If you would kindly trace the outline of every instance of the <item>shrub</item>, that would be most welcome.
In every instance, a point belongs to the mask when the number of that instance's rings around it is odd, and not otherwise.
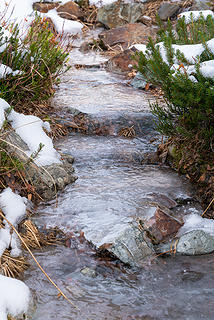
[[[29,29],[26,37],[22,40],[20,37],[21,33],[17,25],[15,26],[10,26],[11,36],[4,38],[3,35],[4,28],[0,26],[0,48],[3,44],[7,47],[0,54],[0,63],[7,65],[14,71],[19,69],[20,73],[15,76],[11,74],[0,80],[0,97],[7,100],[5,101],[14,106],[34,102],[39,102],[48,99],[53,93],[53,86],[56,82],[60,74],[65,71],[65,65],[68,55],[66,48],[63,47],[61,38],[52,32],[47,21],[37,16]]]
[[[157,103],[151,105],[152,111],[158,118],[157,129],[165,135],[182,139],[193,140],[195,136],[196,138],[204,142],[198,145],[198,152],[208,151],[213,154],[214,148],[214,143],[213,139],[214,135],[214,78],[205,78],[200,70],[200,61],[213,59],[213,55],[208,49],[205,42],[214,36],[214,20],[211,16],[206,19],[202,17],[196,22],[186,25],[184,19],[178,20],[175,31],[170,21],[168,21],[165,33],[162,25],[160,25],[159,36],[159,40],[163,40],[166,51],[167,61],[163,59],[160,49],[151,39],[148,44],[146,53],[140,52],[135,57],[138,61],[138,69],[150,83],[161,86],[164,94],[165,102],[164,106]],[[173,48],[172,44],[192,44],[196,42],[202,42],[204,47],[204,51],[195,63],[194,72],[190,75],[187,71],[187,66],[190,64],[181,52],[175,52]],[[172,66],[175,60],[179,62],[179,66],[176,71]]]

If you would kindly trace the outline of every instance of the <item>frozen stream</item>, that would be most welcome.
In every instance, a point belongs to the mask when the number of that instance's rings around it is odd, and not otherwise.
[[[151,127],[148,131],[148,120],[144,131],[134,139],[128,139],[116,136],[114,130],[112,135],[103,136],[74,133],[58,142],[57,147],[63,152],[75,156],[75,168],[78,180],[59,195],[58,205],[53,201],[38,208],[39,215],[35,219],[38,225],[58,226],[74,235],[67,247],[56,246],[35,254],[48,274],[81,310],[74,309],[62,298],[58,299],[56,290],[47,281],[36,266],[32,265],[25,275],[25,281],[35,292],[38,298],[37,310],[33,318],[35,320],[113,320],[174,319],[181,320],[214,319],[213,297],[214,293],[214,255],[198,257],[182,257],[160,258],[141,270],[124,267],[119,261],[114,262],[97,257],[94,251],[79,235],[82,230],[86,237],[99,244],[102,238],[120,230],[121,226],[137,216],[144,214],[143,205],[146,199],[154,199],[163,195],[175,199],[191,199],[193,191],[187,180],[164,166],[140,165],[143,154],[156,148],[149,140],[157,135]],[[123,116],[126,120],[130,111],[133,119],[143,118],[149,114],[148,95],[127,86],[126,81],[108,73],[103,69],[92,68],[77,70],[73,68],[63,78],[54,100],[55,104],[65,109],[74,108],[97,117],[104,117],[117,122],[117,118]],[[72,50],[72,63],[95,64],[105,61],[98,55],[82,55],[76,50]],[[187,213],[197,211],[197,206],[191,202],[178,209]],[[86,266],[93,270],[95,277],[80,273]]]

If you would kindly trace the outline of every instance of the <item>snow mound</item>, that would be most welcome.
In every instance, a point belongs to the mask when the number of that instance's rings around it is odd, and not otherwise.
[[[214,236],[214,220],[208,219],[202,217],[197,214],[191,214],[186,217],[184,225],[181,227],[178,233],[178,236],[180,236],[188,232],[195,230],[202,230],[207,233]]]
[[[68,34],[75,35],[81,32],[83,26],[80,22],[66,19],[61,18],[58,14],[56,10],[57,9],[53,9],[44,14],[41,14],[42,17],[46,17],[51,19],[53,22],[58,33],[65,34],[65,35]]]
[[[30,300],[30,291],[29,289],[22,281],[15,279],[10,278],[0,275],[0,319],[3,320],[7,320],[7,314],[9,314],[15,317],[23,313],[27,312]]]

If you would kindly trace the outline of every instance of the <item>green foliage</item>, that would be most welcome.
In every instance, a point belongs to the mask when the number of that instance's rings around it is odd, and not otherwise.
[[[210,15],[205,19],[202,14],[197,21],[193,21],[193,16],[191,16],[191,22],[187,24],[184,17],[178,20],[174,30],[170,20],[168,20],[166,27],[161,20],[157,16],[157,21],[159,28],[157,42],[164,41],[169,37],[173,44],[195,44],[203,42],[208,40],[214,37],[214,18]]]
[[[210,78],[205,78],[200,71],[200,61],[213,59],[213,54],[207,48],[205,41],[214,36],[214,19],[209,16],[206,20],[202,17],[196,22],[186,25],[183,19],[178,20],[175,33],[169,20],[164,33],[162,24],[159,22],[160,29],[159,32],[159,40],[163,41],[166,51],[167,61],[163,60],[159,46],[155,45],[151,38],[148,44],[146,53],[141,52],[136,54],[136,58],[138,61],[138,69],[149,82],[162,88],[165,100],[165,105],[163,106],[156,103],[151,105],[152,113],[158,117],[157,128],[162,134],[173,137],[184,139],[192,139],[196,136],[203,140],[203,144],[199,145],[200,152],[204,150],[213,152],[214,148],[214,143],[213,139],[214,135],[214,79]],[[200,58],[195,64],[195,69],[191,75],[195,77],[195,81],[190,81],[192,80],[185,67],[189,63],[181,52],[175,52],[171,44],[192,44],[196,42],[203,42],[204,50]],[[176,71],[172,66],[175,60],[179,61],[180,66]]]
[[[29,29],[26,37],[22,41],[21,37],[21,33],[17,26],[10,27],[11,32],[11,36],[5,40],[3,40],[3,27],[0,26],[0,48],[3,44],[7,44],[4,51],[0,53],[0,62],[10,67],[13,71],[18,70],[21,72],[17,75],[9,75],[4,79],[0,79],[0,97],[5,98],[7,102],[13,105],[20,105],[28,101],[36,102],[48,99],[53,93],[53,85],[56,81],[58,76],[65,70],[65,64],[68,54],[62,46],[61,39],[52,33],[47,22],[39,17],[37,17]]]

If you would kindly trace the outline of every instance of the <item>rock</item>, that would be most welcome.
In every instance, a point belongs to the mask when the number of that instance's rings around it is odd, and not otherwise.
[[[136,89],[140,89],[142,90],[146,88],[147,81],[144,77],[140,72],[137,72],[136,76],[134,78],[131,82],[130,84]]]
[[[105,31],[99,34],[99,38],[103,47],[107,49],[110,47],[121,50],[121,48],[126,49],[130,46],[135,43],[145,43],[148,41],[148,37],[150,36],[155,39],[155,33],[153,29],[144,25],[140,23],[131,23],[124,26],[112,29],[112,30]]]
[[[151,202],[156,203],[157,203],[159,207],[163,207],[163,206],[169,209],[173,209],[174,208],[178,205],[176,201],[170,198],[164,194],[158,193],[151,193],[146,196],[149,196]]]
[[[148,219],[148,220],[144,221],[140,220],[143,229],[145,230],[150,238],[154,244],[157,244],[167,239],[171,236],[175,235],[183,224],[175,218],[168,212],[164,211],[159,208],[157,208],[153,216]]]
[[[210,253],[214,251],[214,236],[211,235],[202,230],[193,230],[183,235],[178,239],[165,244],[160,244],[162,245],[157,246],[156,250],[163,253],[167,251],[173,251],[174,254],[191,255],[201,255]]]
[[[134,65],[138,64],[133,60],[134,51],[130,49],[128,49],[114,56],[110,59],[107,61],[106,66],[107,70],[114,73],[121,74],[126,74],[130,72],[133,67],[133,65]]]
[[[46,2],[44,3],[40,2],[37,2],[33,3],[33,8],[36,12],[37,11],[44,13],[47,13],[48,11],[58,7],[59,6],[59,2]]]
[[[179,5],[170,3],[169,2],[166,2],[162,3],[158,11],[158,14],[161,20],[165,21],[169,19],[178,14],[180,8]]]
[[[37,165],[32,162],[29,162],[29,159],[25,152],[29,151],[28,147],[22,139],[14,132],[10,132],[5,138],[7,142],[7,148],[8,152],[17,158],[23,164],[25,175],[26,180],[35,187],[36,192],[45,200],[49,200],[55,197],[57,191],[62,190],[70,183],[75,181],[77,178],[73,174],[74,170],[71,163],[74,159],[70,156],[63,155],[63,159],[61,164],[54,164],[42,167],[38,167]]]
[[[69,1],[64,4],[59,6],[58,5],[57,11],[60,17],[66,19],[72,20],[74,19],[81,18],[83,17],[83,13],[80,8],[79,5],[72,1]]]
[[[191,10],[212,10],[213,12],[214,6],[214,2],[213,0],[209,1],[211,0],[195,0],[191,8]]]
[[[98,9],[97,16],[97,21],[102,23],[103,24],[108,28],[113,28],[117,27],[122,26],[128,23],[134,23],[138,21],[144,14],[145,10],[145,8],[144,4],[140,3],[123,3],[119,1],[108,5],[106,5]]]
[[[81,272],[83,275],[88,276],[92,278],[95,278],[96,276],[96,271],[95,270],[88,267],[86,267],[82,269]]]
[[[111,239],[111,243],[105,243],[98,248],[100,252],[106,251],[116,257],[124,263],[131,266],[135,266],[139,267],[143,265],[146,259],[152,256],[154,252],[153,247],[149,238],[147,238],[146,233],[140,229],[136,223],[132,222],[127,224],[127,227],[119,234],[115,234],[115,238]]]

